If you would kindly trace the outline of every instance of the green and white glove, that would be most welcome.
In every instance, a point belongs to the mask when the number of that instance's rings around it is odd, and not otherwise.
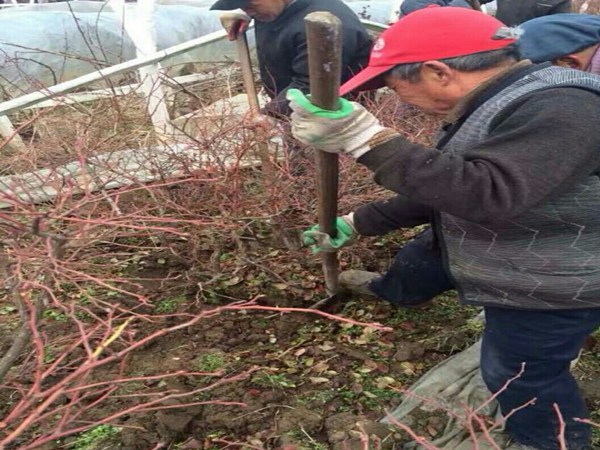
[[[287,98],[290,102],[290,106],[293,111],[291,116],[292,132],[295,138],[307,145],[315,147],[323,151],[334,153],[345,152],[357,159],[370,150],[369,142],[373,136],[387,129],[382,126],[377,118],[370,113],[360,104],[340,98],[340,109],[336,111],[331,111],[320,108],[312,104],[309,98],[297,89],[290,89],[287,93]]]
[[[350,245],[356,240],[357,232],[355,228],[353,219],[354,212],[336,219],[336,235],[334,239],[326,233],[319,231],[319,225],[315,225],[303,233],[303,241],[305,246],[310,246],[313,253],[324,252],[334,252],[343,247]]]

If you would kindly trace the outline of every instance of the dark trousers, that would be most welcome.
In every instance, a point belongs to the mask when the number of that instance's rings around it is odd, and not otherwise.
[[[380,278],[373,281],[369,284],[369,289],[379,297],[397,306],[417,306],[448,290],[453,289],[453,285],[444,269],[440,250],[434,241],[431,229],[427,229],[406,244],[396,255],[389,270]]]
[[[591,428],[573,419],[588,417],[587,409],[576,382],[570,372],[570,364],[577,356],[587,336],[600,326],[600,309],[525,311],[486,307],[486,326],[483,338],[481,361],[481,371],[488,388],[495,393],[502,390],[498,397],[503,415],[513,414],[507,419],[506,430],[518,442],[542,450],[559,450],[558,439],[559,421],[553,405],[557,403],[566,424],[565,436],[569,450],[591,450]],[[405,245],[397,254],[387,273],[370,283],[369,287],[377,296],[398,306],[416,306],[454,287],[443,267],[441,254],[434,241],[431,230],[428,229]],[[507,382],[519,373],[524,362],[525,366],[523,374],[503,389]],[[534,398],[536,403],[523,409],[514,411]]]
[[[587,336],[600,326],[600,309],[525,311],[486,307],[486,326],[483,338],[481,358],[481,371],[488,388],[494,393],[502,390],[508,380],[516,376],[524,363],[524,371],[522,375],[510,383],[498,397],[502,412],[505,416],[513,412],[507,420],[506,429],[515,441],[542,450],[558,450],[559,420],[553,404],[558,406],[566,424],[566,442],[569,450],[591,450],[591,428],[573,419],[588,417],[587,408],[574,378],[570,372],[570,362],[577,357]],[[517,408],[536,398],[535,403],[517,411]]]

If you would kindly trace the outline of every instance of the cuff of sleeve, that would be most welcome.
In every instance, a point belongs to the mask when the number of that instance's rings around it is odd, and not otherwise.
[[[393,130],[381,126],[377,120],[376,123],[369,128],[363,133],[359,134],[356,140],[350,142],[350,145],[345,149],[351,156],[357,160],[369,152],[373,147],[374,140],[377,141],[376,136],[384,134],[387,135],[386,131],[392,131],[396,137],[398,134]],[[355,141],[358,141],[361,145],[354,145]]]
[[[343,220],[347,223],[355,234],[358,234],[354,222],[354,212],[349,213],[349,214],[342,216]]]
[[[370,170],[375,171],[383,164],[391,158],[395,157],[405,148],[404,144],[408,142],[402,135],[396,133],[393,138],[390,133],[388,140],[384,143],[380,144],[361,156],[357,161],[370,169]]]
[[[360,206],[353,214],[353,222],[358,236],[378,236],[382,234],[377,228],[377,224],[373,223],[372,214],[372,209],[369,204],[364,205]]]
[[[382,145],[394,139],[400,135],[396,130],[389,128],[385,128],[374,135],[373,135],[369,141],[369,147],[374,148],[380,145]]]

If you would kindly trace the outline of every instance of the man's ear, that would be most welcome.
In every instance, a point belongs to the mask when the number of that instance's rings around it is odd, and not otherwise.
[[[421,71],[421,77],[425,79],[439,83],[445,85],[449,84],[452,80],[454,76],[454,72],[449,66],[442,62],[433,60],[435,61],[427,61],[422,64]]]
[[[553,61],[553,64],[562,67],[570,68],[580,70],[585,70],[582,59],[578,56],[573,54],[571,55],[567,55],[557,59]]]

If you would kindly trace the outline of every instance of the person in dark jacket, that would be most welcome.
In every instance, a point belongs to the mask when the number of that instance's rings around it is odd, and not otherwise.
[[[262,82],[271,100],[264,110],[266,114],[279,118],[286,117],[290,114],[286,93],[289,88],[296,88],[306,93],[309,91],[308,71],[308,58],[304,19],[307,14],[316,11],[328,11],[341,19],[343,40],[342,55],[342,81],[347,81],[353,74],[357,73],[366,65],[371,47],[371,38],[355,13],[340,0],[220,0],[211,6],[211,10],[228,10],[241,9],[255,20],[255,32],[258,58]]]
[[[400,195],[392,202],[365,205],[354,213],[354,225],[361,235],[375,235],[402,227],[412,227],[433,221],[433,229],[462,302],[484,307],[486,320],[481,353],[481,372],[486,385],[495,394],[505,418],[505,430],[521,447],[543,450],[590,450],[591,428],[577,419],[588,417],[585,402],[569,369],[588,335],[600,325],[600,126],[600,78],[576,70],[519,60],[515,34],[496,19],[476,11],[460,8],[427,8],[405,16],[383,34],[374,46],[368,67],[341,87],[344,94],[370,83],[386,84],[404,101],[445,119],[444,133],[435,148],[417,144],[383,125],[359,104],[343,101],[339,112],[325,115],[299,91],[290,90],[293,132],[297,139],[325,151],[347,154],[374,172],[376,182]]]
[[[571,12],[572,6],[571,0],[496,0],[497,6],[495,17],[506,25],[513,26],[517,25],[534,18],[554,14]],[[431,5],[464,7],[473,8],[476,3],[483,4],[490,3],[495,0],[481,0],[478,2],[472,2],[465,0],[405,0],[400,7],[400,16],[405,15],[417,10]]]
[[[495,17],[506,25],[511,26],[518,25],[533,18],[545,16],[554,14],[571,12],[572,8],[572,0],[497,0],[497,9]],[[484,0],[479,3],[489,3],[494,0]]]
[[[400,6],[400,16],[403,16],[415,11],[432,5],[443,6],[463,7],[468,8],[472,8],[472,5],[466,0],[404,0]]]

